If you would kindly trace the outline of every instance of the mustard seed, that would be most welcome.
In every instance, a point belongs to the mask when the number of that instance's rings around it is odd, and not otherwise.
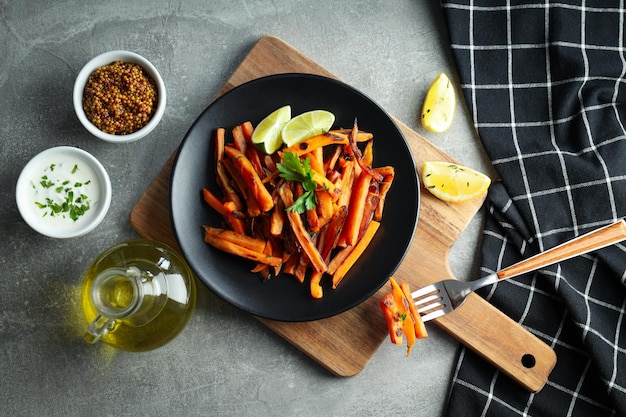
[[[118,61],[99,68],[91,74],[84,89],[83,100],[83,107],[88,119],[103,132],[115,135],[124,135],[132,133],[144,127],[149,121],[156,110],[158,102],[158,92],[155,81],[137,64]]]

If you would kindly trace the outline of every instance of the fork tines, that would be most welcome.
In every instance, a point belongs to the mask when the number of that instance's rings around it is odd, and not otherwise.
[[[443,294],[441,292],[440,288],[435,285],[429,285],[412,293],[413,301],[423,321],[428,321],[441,316],[448,312],[449,308],[446,304]]]

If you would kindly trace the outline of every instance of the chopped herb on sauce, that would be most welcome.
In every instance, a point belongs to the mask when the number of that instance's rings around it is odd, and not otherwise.
[[[49,216],[53,217],[58,216],[76,221],[88,211],[91,203],[88,196],[79,188],[91,184],[91,179],[83,182],[77,181],[73,183],[69,180],[51,180],[48,175],[44,175],[40,178],[39,185],[45,189],[54,189],[57,198],[46,197],[41,201],[35,201],[35,205],[43,211],[42,216],[44,217]],[[71,170],[71,174],[75,174],[79,169],[77,164]],[[46,170],[52,171],[56,168],[56,164],[51,164]],[[36,183],[32,186],[36,189]]]

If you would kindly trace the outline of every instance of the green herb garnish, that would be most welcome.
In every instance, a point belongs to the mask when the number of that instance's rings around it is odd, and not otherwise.
[[[44,188],[54,190],[60,198],[56,201],[49,197],[46,197],[43,202],[36,201],[35,204],[38,208],[44,210],[43,217],[49,216],[53,217],[61,215],[64,218],[68,217],[72,220],[75,221],[87,211],[90,207],[90,201],[88,196],[83,193],[74,192],[81,186],[90,184],[91,180],[85,181],[84,183],[78,182],[74,182],[72,187],[70,180],[58,181],[51,180],[47,175],[43,175],[40,180],[39,185]],[[75,174],[78,170],[78,166],[75,164],[70,173]],[[48,169],[51,171],[55,170],[56,164],[51,164]]]
[[[283,162],[276,165],[281,177],[290,181],[297,181],[301,183],[304,189],[304,193],[299,198],[294,201],[293,205],[287,208],[288,211],[294,211],[302,215],[307,210],[314,209],[317,205],[317,197],[315,193],[317,185],[313,179],[313,172],[310,166],[310,161],[309,156],[302,160],[295,154],[290,152],[283,153]]]

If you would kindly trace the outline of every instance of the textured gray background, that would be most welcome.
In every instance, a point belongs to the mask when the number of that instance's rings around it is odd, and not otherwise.
[[[127,220],[130,210],[184,136],[255,42],[266,33],[278,36],[383,106],[386,110],[469,167],[491,172],[461,100],[453,127],[443,135],[424,132],[419,123],[420,104],[432,79],[443,70],[456,80],[441,10],[437,2],[416,0],[306,1],[301,0],[137,1],[32,1],[4,0],[0,2],[0,147],[1,151],[0,362],[0,415],[97,416],[198,416],[202,415],[249,416],[269,415],[292,416],[440,415],[445,401],[459,344],[436,327],[430,326],[430,338],[419,342],[410,358],[404,358],[405,350],[385,342],[367,367],[354,378],[336,378],[251,317],[222,301],[203,287],[199,288],[197,309],[187,329],[169,345],[148,353],[136,354],[116,351],[104,345],[88,345],[82,341],[83,324],[78,289],[84,271],[94,257],[111,244],[137,236]],[[59,241],[37,235],[21,220],[14,201],[15,184],[20,170],[34,154],[57,144],[81,147],[96,156],[110,172],[114,197],[106,220],[86,237]],[[83,64],[98,53],[115,49],[128,49],[148,57],[160,71],[168,89],[168,106],[163,121],[149,137],[132,144],[114,145],[97,141],[81,127],[73,112],[71,97],[74,79]],[[451,267],[458,279],[468,279],[478,273],[476,251],[482,221],[479,215],[464,233],[450,256]]]

